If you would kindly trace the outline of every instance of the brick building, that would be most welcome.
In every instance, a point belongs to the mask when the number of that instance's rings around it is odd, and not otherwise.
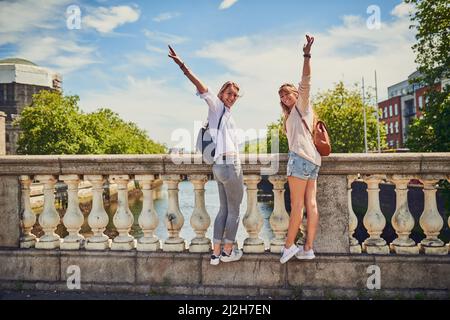
[[[39,66],[27,60],[15,58],[0,60],[0,110],[6,114],[6,154],[16,154],[19,132],[18,128],[13,126],[12,122],[21,112],[25,107],[31,104],[32,100],[32,95],[42,90],[61,90],[62,86],[62,81],[60,75],[45,68]]]
[[[413,119],[422,117],[422,112],[426,105],[424,94],[428,88],[416,83],[411,84],[410,81],[419,76],[418,70],[410,75],[407,79],[392,86],[388,87],[388,99],[378,103],[378,106],[381,111],[380,121],[385,125],[387,135],[386,138],[389,149],[396,149],[404,147],[408,132],[408,128]],[[449,82],[448,79],[436,84],[437,91],[439,90]]]

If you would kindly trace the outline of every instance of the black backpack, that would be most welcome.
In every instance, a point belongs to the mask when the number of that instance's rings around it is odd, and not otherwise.
[[[202,157],[204,162],[211,165],[214,161],[215,151],[216,145],[213,141],[210,131],[209,124],[209,120],[199,131],[197,138],[196,148],[197,152],[202,153]],[[219,131],[220,125],[225,112],[225,106],[218,123],[217,132]]]

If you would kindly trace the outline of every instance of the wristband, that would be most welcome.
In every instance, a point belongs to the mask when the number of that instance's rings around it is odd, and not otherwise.
[[[303,57],[306,58],[311,58],[311,54],[304,54]]]

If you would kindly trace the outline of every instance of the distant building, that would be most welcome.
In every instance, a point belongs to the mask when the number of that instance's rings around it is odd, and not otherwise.
[[[6,154],[16,154],[19,132],[18,128],[12,126],[12,122],[22,111],[25,107],[31,104],[32,100],[32,95],[42,90],[56,90],[61,91],[62,87],[62,80],[60,75],[45,68],[39,66],[27,60],[14,58],[0,60],[0,111],[6,113]]]
[[[384,123],[387,135],[386,136],[387,144],[390,149],[396,149],[403,148],[406,141],[408,132],[408,127],[414,118],[422,118],[422,112],[426,105],[426,103],[424,95],[428,87],[416,83],[410,84],[410,81],[419,76],[419,72],[417,71],[409,75],[407,79],[392,86],[388,87],[388,99],[378,103],[378,107],[381,111],[380,121]],[[448,79],[436,84],[436,89],[439,90],[448,83]]]

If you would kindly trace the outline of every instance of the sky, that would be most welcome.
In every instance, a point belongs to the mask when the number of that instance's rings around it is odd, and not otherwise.
[[[267,124],[277,120],[281,113],[277,91],[282,82],[298,83],[301,74],[302,50],[306,34],[314,35],[315,40],[312,50],[312,95],[331,88],[340,80],[350,87],[364,79],[366,86],[374,87],[374,70],[377,74],[379,102],[387,98],[387,87],[404,80],[416,69],[415,57],[411,47],[415,42],[414,31],[409,28],[411,7],[398,0],[318,0],[314,1],[292,0],[203,0],[126,1],[86,0],[81,1],[51,0],[36,1],[32,0],[4,1],[0,2],[0,59],[11,57],[23,58],[62,74],[64,95],[79,95],[81,111],[90,112],[106,107],[119,114],[124,120],[134,122],[148,133],[149,137],[170,147],[184,147],[189,150],[194,143],[198,128],[207,116],[207,104],[196,95],[196,89],[168,56],[167,44],[171,44],[187,65],[213,92],[217,92],[225,81],[232,80],[240,85],[242,96],[231,109],[237,126],[242,129],[246,140],[262,137]]]

